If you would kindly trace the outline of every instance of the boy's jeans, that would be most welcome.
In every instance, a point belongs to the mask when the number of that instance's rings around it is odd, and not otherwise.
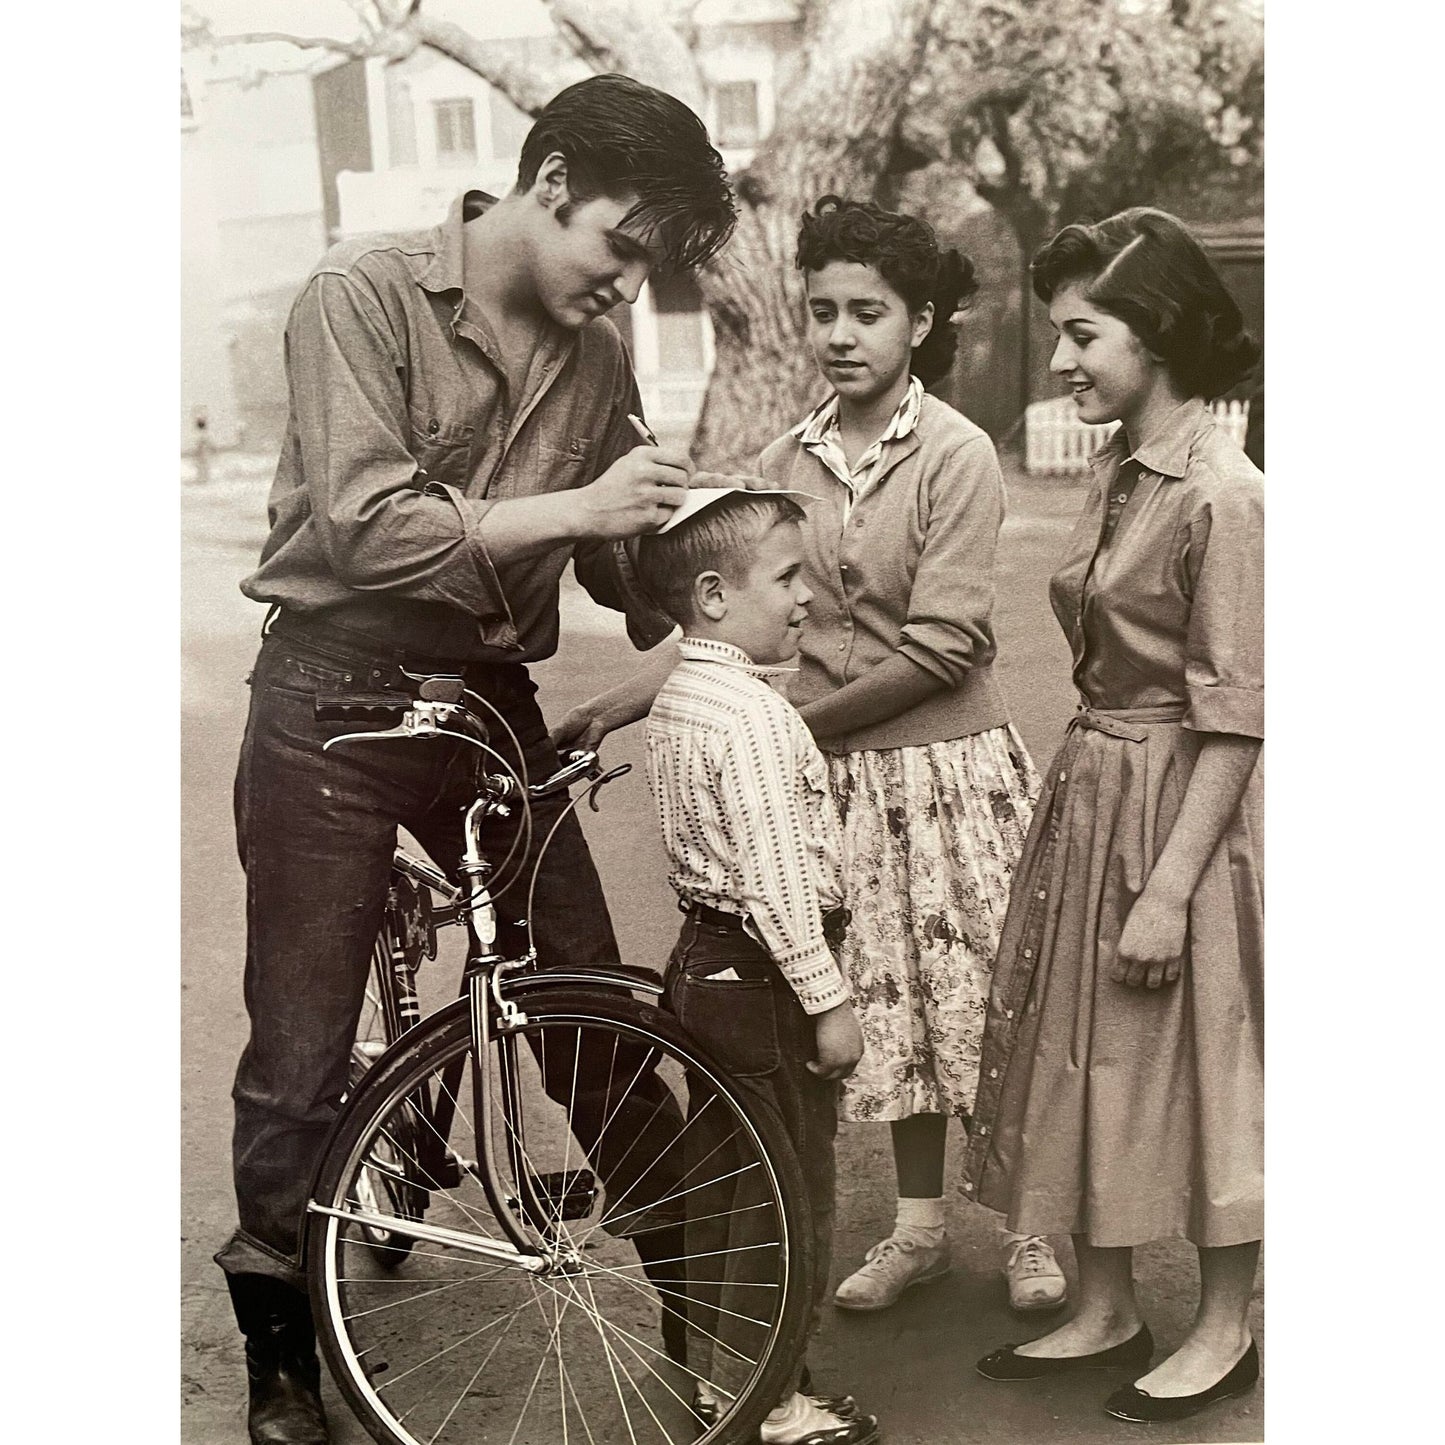
[[[776,1117],[792,1142],[807,1185],[807,1219],[793,1265],[814,1270],[810,1334],[817,1326],[829,1276],[834,1213],[837,1083],[816,1078],[803,1065],[815,1056],[815,1026],[768,953],[739,928],[723,927],[689,914],[668,964],[665,1002],[691,1036],[724,1067],[758,1107]],[[732,1125],[717,1109],[707,1109],[708,1090],[699,1080],[690,1090],[687,1142],[690,1186],[696,1176],[720,1182],[688,1193],[689,1366],[720,1393],[734,1395],[749,1376],[767,1334],[764,1328],[747,1320],[759,1317],[758,1300],[771,1298],[758,1284],[775,1284],[780,1274],[776,1250],[756,1247],[778,1240],[779,1221],[773,1208],[748,1208],[769,1198],[756,1169],[723,1178],[748,1163],[748,1153],[730,1163]],[[804,1362],[799,1358],[783,1400],[797,1388]],[[715,976],[731,968],[739,979],[719,981]]]

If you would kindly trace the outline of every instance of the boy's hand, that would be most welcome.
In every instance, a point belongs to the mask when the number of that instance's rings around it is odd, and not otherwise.
[[[845,1078],[853,1072],[862,1056],[864,1045],[862,1034],[851,1004],[843,1003],[815,1017],[817,1060],[805,1063],[808,1070],[822,1078],[836,1080]]]
[[[597,480],[572,494],[584,513],[583,536],[618,539],[658,530],[684,499],[695,466],[682,448],[638,446],[612,464]]]

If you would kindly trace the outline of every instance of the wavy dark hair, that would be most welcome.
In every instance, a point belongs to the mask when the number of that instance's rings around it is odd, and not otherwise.
[[[801,218],[795,265],[800,271],[816,271],[833,261],[847,261],[874,267],[903,300],[914,316],[930,301],[934,308],[931,330],[913,352],[910,369],[927,386],[947,375],[957,353],[958,335],[949,318],[968,303],[979,289],[972,260],[957,250],[941,248],[932,226],[919,218],[886,210],[869,202],[851,201],[830,193],[820,198]]]
[[[1159,209],[1135,207],[1096,223],[1067,225],[1036,253],[1031,264],[1032,289],[1047,304],[1059,289],[1079,283],[1088,302],[1124,321],[1149,351],[1161,358],[1172,379],[1187,395],[1213,399],[1243,380],[1257,366],[1262,349],[1245,328],[1240,308],[1200,243],[1176,217]]]
[[[738,217],[735,196],[721,158],[700,119],[687,106],[669,94],[617,73],[589,77],[562,90],[542,110],[522,145],[516,190],[530,190],[545,158],[556,151],[568,162],[568,194],[577,201],[634,194],[639,198],[623,219],[655,230],[663,245],[662,274],[694,270],[715,256],[731,236]]]

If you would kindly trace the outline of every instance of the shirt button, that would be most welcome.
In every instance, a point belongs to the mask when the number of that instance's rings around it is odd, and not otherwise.
[[[1036,894],[1037,899],[1042,900],[1046,899],[1046,890],[1038,890]]]
[[[439,429],[439,421],[434,418],[429,421],[428,428],[429,434],[434,435],[438,433]]]
[[[841,652],[846,651],[846,642],[840,642],[838,645],[838,650]]]
[[[1022,955],[1026,958],[1032,958],[1033,954],[1033,950],[1030,948],[1025,948]]]
[[[970,1181],[965,1181],[964,1186],[965,1193],[966,1192],[972,1193],[974,1189],[974,1184]]]
[[[1058,776],[1058,782],[1061,784],[1067,781],[1067,772],[1060,772]]]
[[[1120,493],[1115,497],[1115,501],[1121,504],[1127,503],[1128,499],[1128,493]]]
[[[988,1126],[980,1126],[978,1130],[980,1137],[988,1136],[989,1130]]]
[[[996,1066],[989,1070],[989,1078],[997,1078],[999,1072]]]

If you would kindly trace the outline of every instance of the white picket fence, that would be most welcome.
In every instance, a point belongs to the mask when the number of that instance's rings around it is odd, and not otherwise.
[[[1025,466],[1029,473],[1080,473],[1088,470],[1088,459],[1113,432],[1118,424],[1088,425],[1078,421],[1076,405],[1070,396],[1029,404],[1025,418]],[[1216,419],[1240,446],[1244,444],[1250,403],[1240,400],[1213,402],[1212,409]]]

